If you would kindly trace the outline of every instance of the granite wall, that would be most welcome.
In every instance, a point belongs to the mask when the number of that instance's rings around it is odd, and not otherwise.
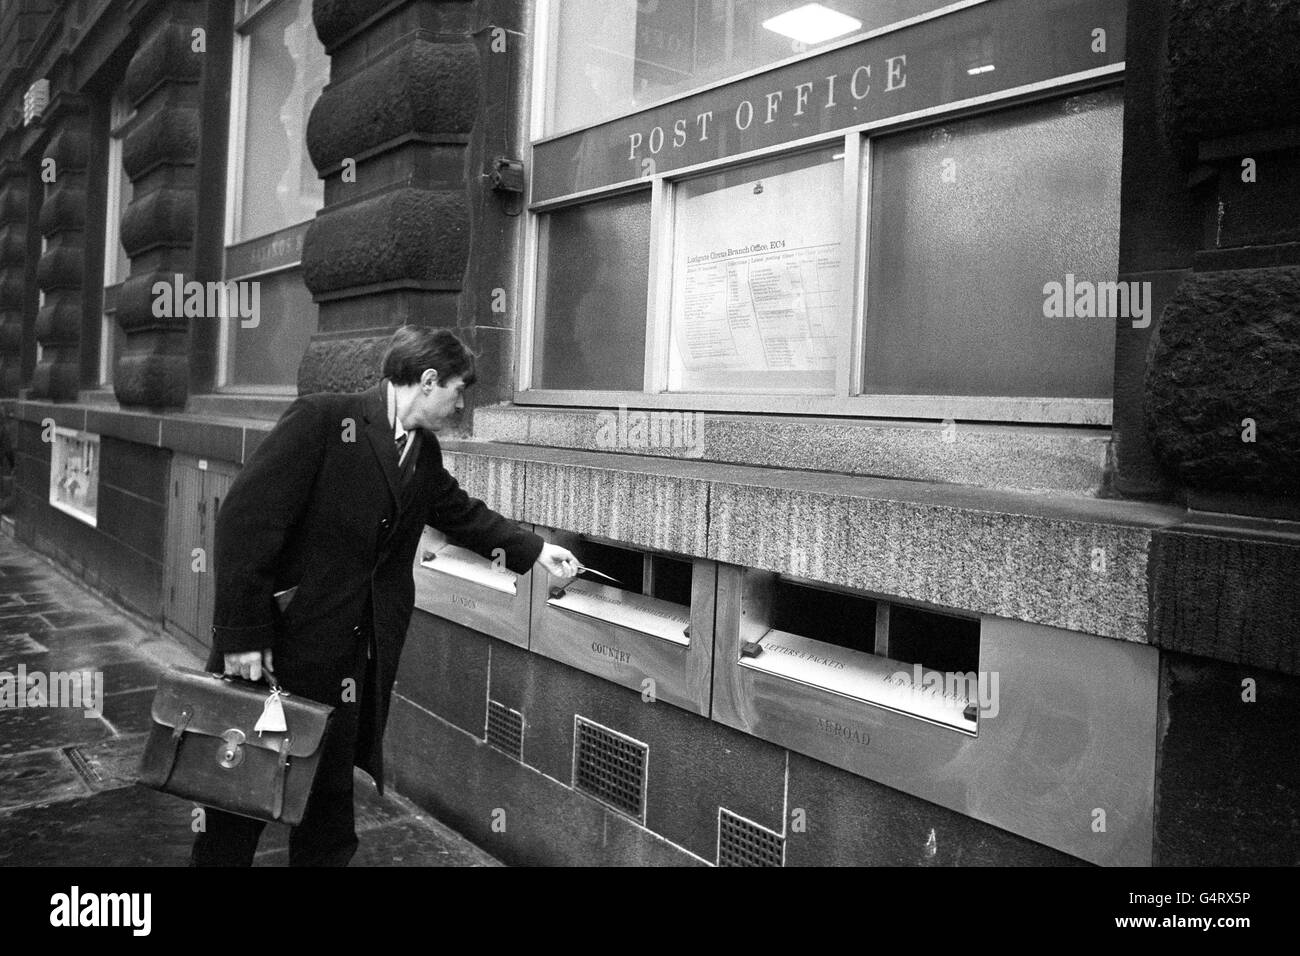
[[[416,610],[399,672],[386,743],[385,763],[392,785],[497,857],[516,865],[700,865],[717,861],[720,807],[780,836],[786,865],[929,866],[978,865],[1080,865],[1078,859],[660,702],[646,703],[640,694]],[[573,787],[574,715],[580,715],[649,745],[644,823],[612,809]],[[523,714],[524,734],[519,760],[484,742],[488,698]]]

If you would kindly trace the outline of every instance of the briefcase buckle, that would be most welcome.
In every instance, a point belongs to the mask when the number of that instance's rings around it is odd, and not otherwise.
[[[221,742],[218,746],[217,756],[219,765],[225,769],[232,769],[238,766],[244,758],[244,749],[242,745],[247,741],[245,733],[235,727],[224,732],[221,736]]]

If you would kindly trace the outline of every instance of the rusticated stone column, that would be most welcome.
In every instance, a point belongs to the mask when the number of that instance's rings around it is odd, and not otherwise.
[[[58,98],[44,120],[51,133],[43,154],[41,181],[47,191],[40,211],[39,228],[47,246],[37,265],[37,281],[45,300],[37,315],[34,334],[43,351],[32,375],[31,396],[58,401],[75,401],[80,387],[80,359],[85,273],[84,237],[89,146],[89,122],[85,102],[78,98],[65,95]]]
[[[0,397],[16,397],[21,383],[21,356],[25,283],[29,181],[23,165],[17,155],[19,133],[15,130],[0,140],[0,201]]]
[[[476,118],[480,78],[478,55],[472,35],[474,6],[461,0],[420,0],[394,5],[378,0],[314,0],[313,17],[318,36],[331,57],[331,80],[312,110],[307,132],[309,153],[325,182],[325,205],[306,234],[303,255],[304,279],[320,306],[320,321],[299,371],[299,393],[356,390],[376,381],[381,348],[394,328],[407,323],[456,328],[469,246],[469,214],[466,190],[465,151]]]
[[[1160,461],[1198,509],[1300,518],[1300,136],[1295,125],[1300,98],[1300,5],[1269,0],[1172,0],[1168,17],[1164,93],[1159,124],[1182,167],[1167,170],[1168,180],[1185,183],[1202,225],[1190,265],[1164,311],[1150,351],[1145,383],[1145,408],[1152,441]]]
[[[193,29],[205,26],[205,4],[181,1],[143,7],[132,25],[143,37],[125,75],[126,91],[140,118],[123,143],[123,166],[133,185],[133,198],[123,215],[121,241],[131,260],[131,274],[124,282],[118,297],[117,320],[126,337],[125,348],[115,368],[114,389],[120,404],[159,408],[184,406],[189,391],[188,319],[154,315],[152,286],[158,281],[172,282],[176,273],[193,278],[200,125],[200,81],[209,63],[205,52],[194,50]]]

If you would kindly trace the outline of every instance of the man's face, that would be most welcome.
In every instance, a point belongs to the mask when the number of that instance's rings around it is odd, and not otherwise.
[[[464,407],[463,394],[466,387],[462,376],[458,375],[448,379],[445,383],[438,381],[436,371],[430,370],[425,372],[422,387],[417,399],[416,406],[418,413],[418,426],[436,432]]]

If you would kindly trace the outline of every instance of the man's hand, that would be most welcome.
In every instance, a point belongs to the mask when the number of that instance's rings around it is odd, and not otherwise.
[[[269,671],[273,671],[272,649],[267,649],[260,652],[256,651],[228,654],[224,655],[224,674],[231,676],[239,676],[255,682],[261,679],[264,668]]]
[[[581,565],[577,558],[568,550],[555,544],[546,543],[534,565],[543,569],[552,576],[568,581],[577,575]]]

